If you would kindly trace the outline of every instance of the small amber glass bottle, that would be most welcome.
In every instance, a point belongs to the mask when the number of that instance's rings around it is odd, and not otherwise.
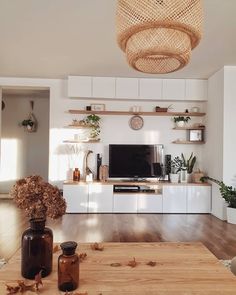
[[[78,168],[74,168],[76,169],[73,171],[73,181],[79,181],[80,179],[80,172]]]
[[[63,291],[63,292],[76,290],[75,289],[79,287],[79,258],[77,254],[75,252],[76,246],[77,248],[77,243],[72,241],[68,241],[70,242],[65,242],[60,245],[63,252],[64,253],[60,255],[58,259],[58,286],[59,290]]]

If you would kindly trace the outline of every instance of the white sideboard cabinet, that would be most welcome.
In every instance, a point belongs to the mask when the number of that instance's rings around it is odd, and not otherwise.
[[[89,183],[89,191],[88,212],[91,213],[111,213],[113,210],[113,185],[109,185],[95,184],[91,183],[90,185]]]
[[[64,185],[63,188],[63,195],[66,201],[67,205],[66,213],[87,213],[88,211],[88,184],[83,184],[75,185],[71,184],[73,185]]]
[[[186,213],[211,213],[211,185],[179,184],[173,185],[168,183],[162,184],[154,184],[155,192],[131,192],[129,193],[113,192],[114,183],[107,183],[105,184],[97,182],[89,183],[82,182],[75,184],[63,184],[63,194],[67,203],[67,213]]]

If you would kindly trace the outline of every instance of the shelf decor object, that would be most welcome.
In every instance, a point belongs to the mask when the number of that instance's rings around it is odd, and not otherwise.
[[[191,51],[199,44],[202,34],[203,13],[202,0],[118,0],[116,21],[117,23],[117,39],[119,47],[125,52],[127,60],[130,66],[139,71],[147,73],[167,73],[176,71],[187,65],[191,56]]]

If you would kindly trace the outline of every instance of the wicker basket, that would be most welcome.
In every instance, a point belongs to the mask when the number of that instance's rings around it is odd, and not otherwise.
[[[201,0],[118,0],[117,15],[117,38],[119,46],[126,54],[128,63],[137,70],[149,73],[165,73],[175,71],[182,68],[189,62],[191,54],[191,50],[197,46],[201,39],[202,23],[202,9]]]

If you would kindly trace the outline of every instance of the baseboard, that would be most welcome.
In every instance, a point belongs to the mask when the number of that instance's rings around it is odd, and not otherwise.
[[[12,199],[12,198],[9,194],[5,193],[0,193],[0,199]]]
[[[224,221],[228,220],[222,216],[220,216],[212,212],[211,211],[211,215],[212,215],[219,219],[223,221]]]

